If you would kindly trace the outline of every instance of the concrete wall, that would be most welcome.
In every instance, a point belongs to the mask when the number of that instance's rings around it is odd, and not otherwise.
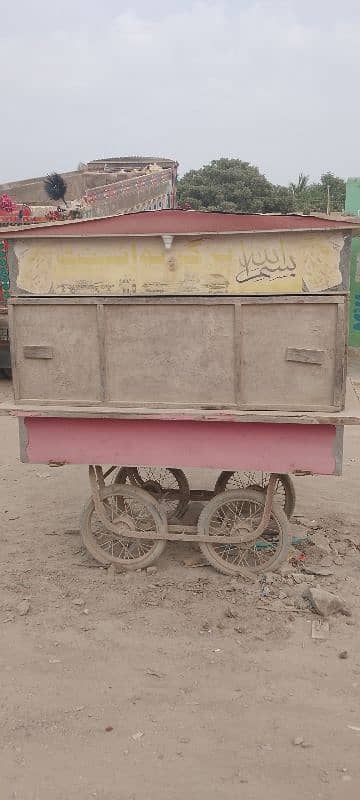
[[[98,187],[87,193],[84,198],[88,212],[88,216],[109,216],[117,213],[173,207],[174,199],[173,171],[169,169],[156,173],[143,175],[116,182],[109,186]]]
[[[26,203],[32,205],[52,205],[56,207],[59,204],[51,201],[45,191],[43,184],[45,176],[39,178],[0,185],[0,194],[5,193],[9,194],[13,200],[22,203]],[[80,172],[61,173],[67,184],[67,190],[66,199],[69,201],[80,199],[86,192],[90,188],[119,180],[118,175],[111,173],[109,174],[89,172]]]
[[[61,173],[67,184],[66,200],[71,201],[80,200],[89,190],[99,187],[128,180],[130,174],[136,172],[135,177],[149,174],[148,170],[151,165],[156,164],[160,167],[160,171],[171,171],[175,179],[177,166],[176,162],[168,159],[144,158],[131,157],[127,158],[118,158],[102,159],[90,162],[79,170]],[[0,184],[0,194],[6,193],[18,202],[33,205],[52,205],[56,207],[58,203],[52,203],[47,196],[43,186],[45,175],[35,178],[31,178],[20,181],[11,182]]]
[[[97,171],[101,169],[107,170],[108,169],[116,171],[139,169],[145,169],[151,165],[156,164],[165,169],[178,167],[177,162],[171,159],[152,157],[113,157],[106,159],[98,159],[87,163],[87,169]]]

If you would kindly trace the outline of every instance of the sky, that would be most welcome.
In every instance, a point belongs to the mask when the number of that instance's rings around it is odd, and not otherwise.
[[[303,171],[316,181],[322,172],[331,171],[343,177],[360,175],[359,129],[360,125],[360,0],[209,0],[31,0],[0,0],[0,183],[55,171],[75,170],[80,162],[108,156],[147,155],[172,157],[179,161],[181,174],[220,157],[238,158],[256,165],[273,183],[286,184]]]

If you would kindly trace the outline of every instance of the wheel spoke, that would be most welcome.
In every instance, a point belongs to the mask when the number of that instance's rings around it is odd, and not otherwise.
[[[129,476],[132,483],[138,486],[152,494],[168,517],[173,517],[180,516],[185,510],[190,498],[189,487],[185,475],[179,470],[173,470],[169,468],[159,467],[145,467],[141,466],[130,470]]]
[[[259,489],[252,488],[248,495],[246,489],[234,490],[233,496],[227,496],[227,492],[216,495],[210,503],[215,507],[211,513],[203,509],[204,523],[200,522],[200,533],[211,536],[221,536],[224,541],[204,544],[203,549],[209,555],[214,554],[214,564],[229,574],[239,574],[242,570],[257,572],[271,568],[272,563],[279,557],[284,545],[284,535],[287,541],[288,534],[284,515],[272,510],[267,528],[259,535],[255,534],[262,520],[265,503],[264,493]],[[243,537],[243,541],[238,541]]]
[[[267,487],[270,479],[270,473],[258,471],[236,471],[228,475],[226,483],[220,483],[221,487],[220,491],[229,489],[246,488],[262,488],[264,491]],[[289,516],[294,509],[294,493],[291,487],[291,483],[288,476],[283,476],[279,475],[276,482],[274,493],[276,500]]]
[[[91,534],[98,547],[106,554],[119,563],[132,561],[143,558],[149,554],[158,544],[158,540],[132,538],[131,531],[146,531],[146,533],[157,530],[157,524],[150,507],[146,502],[131,496],[126,496],[126,487],[121,495],[115,492],[122,492],[122,488],[117,489],[114,483],[114,495],[105,498],[103,502],[103,509],[110,522],[119,530],[119,534],[108,530],[93,508],[90,521]]]

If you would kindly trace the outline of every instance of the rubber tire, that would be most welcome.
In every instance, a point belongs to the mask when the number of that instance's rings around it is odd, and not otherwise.
[[[206,558],[216,570],[226,575],[247,577],[266,572],[276,570],[289,554],[291,546],[292,540],[289,530],[288,520],[284,512],[280,506],[275,503],[272,507],[271,517],[275,518],[279,525],[282,542],[280,549],[276,554],[272,561],[269,561],[265,568],[263,565],[256,568],[230,566],[224,562],[210,543],[199,543],[200,549]],[[251,500],[265,506],[265,497],[264,493],[250,489],[234,489],[215,495],[213,499],[207,503],[200,515],[198,523],[198,529],[199,535],[207,535],[210,519],[215,511],[221,506],[224,501],[235,500]]]
[[[3,375],[6,379],[11,380],[12,378],[12,370],[9,368],[2,368],[2,370],[1,370]]]
[[[145,568],[151,566],[161,555],[165,549],[167,543],[166,539],[155,541],[153,548],[144,556],[129,562],[127,559],[120,559],[105,553],[97,543],[92,533],[91,526],[91,519],[95,509],[93,498],[90,499],[83,509],[80,524],[80,536],[82,544],[89,554],[99,563],[105,566],[113,565],[127,571],[132,571]],[[112,484],[101,490],[101,498],[104,499],[115,494],[121,496],[142,500],[155,511],[154,517],[158,527],[162,527],[165,532],[167,531],[167,519],[152,496],[147,492],[129,485],[120,485]]]
[[[122,466],[123,467],[119,467],[117,471],[116,471],[112,481],[113,484],[119,484],[121,485],[126,483],[128,475],[128,467]]]
[[[296,499],[296,494],[294,484],[292,480],[288,474],[277,474],[277,479],[280,480],[283,485],[285,492],[285,500],[283,509],[288,519],[290,519],[295,511]],[[225,491],[231,491],[226,489],[227,484],[230,479],[238,471],[222,471],[216,482],[214,490],[215,495]],[[253,485],[249,484],[249,488]]]
[[[189,505],[190,499],[190,489],[188,481],[184,472],[180,469],[167,467],[166,469],[175,477],[179,487],[179,495],[182,497],[175,512],[168,517],[170,519],[179,519],[184,515]],[[133,484],[142,488],[143,482],[141,478],[138,474],[138,468],[127,468],[129,480]],[[145,489],[145,490],[151,494],[150,490]]]

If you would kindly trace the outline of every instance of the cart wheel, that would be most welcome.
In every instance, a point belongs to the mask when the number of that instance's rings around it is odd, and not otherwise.
[[[151,494],[157,501],[160,506],[164,511],[168,519],[183,516],[188,506],[190,499],[190,488],[185,474],[179,469],[151,467],[139,467],[135,468],[127,468],[128,476],[131,482]]]
[[[148,535],[152,531],[162,533],[166,537],[167,529],[167,523],[166,516],[151,495],[134,486],[113,484],[101,490],[101,496],[105,512],[111,522],[118,525],[119,533],[113,533],[107,529],[96,513],[94,502],[92,497],[84,509],[81,520],[80,533],[83,545],[95,560],[102,564],[107,565],[113,564],[123,569],[134,570],[150,566],[162,553],[166,546],[166,538],[161,540],[131,538],[131,531],[143,531]]]
[[[214,491],[215,495],[227,490],[238,488],[244,489],[248,487],[259,489],[265,489],[269,483],[270,473],[264,472],[256,472],[224,471],[220,475],[216,483]],[[290,519],[294,513],[296,500],[295,489],[293,482],[289,475],[283,474],[278,474],[275,488],[274,499],[283,509],[287,517]]]
[[[116,471],[112,481],[113,484],[124,484],[127,482],[128,474],[128,467],[122,466]]]
[[[288,521],[284,512],[279,505],[273,505],[269,522],[265,532],[259,536],[251,538],[251,532],[256,530],[260,523],[265,505],[265,492],[248,489],[236,489],[224,492],[214,497],[204,508],[199,518],[198,527],[199,535],[224,535],[224,543],[201,543],[200,548],[210,563],[219,571],[228,575],[255,574],[275,569],[287,558],[291,544],[291,538],[288,528]],[[231,544],[232,534],[237,536],[244,533],[244,542]]]

